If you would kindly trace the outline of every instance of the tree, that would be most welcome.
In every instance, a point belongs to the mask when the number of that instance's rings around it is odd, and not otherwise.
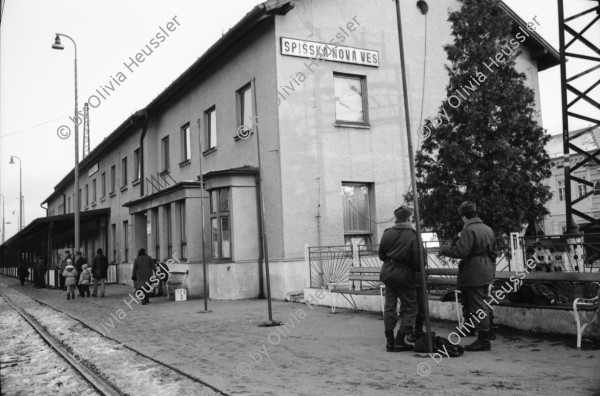
[[[524,31],[511,36],[512,19],[491,0],[459,0],[462,8],[449,14],[454,42],[444,47],[451,65],[445,66],[450,78],[447,87],[447,97],[442,104],[438,115],[425,121],[421,130],[428,134],[416,156],[418,186],[423,225],[436,231],[443,238],[452,238],[464,226],[457,212],[458,205],[465,200],[476,202],[480,216],[498,235],[519,231],[530,221],[540,221],[548,212],[543,204],[551,198],[550,188],[543,183],[550,175],[550,158],[544,149],[549,137],[535,120],[535,96],[533,90],[525,85],[526,75],[515,70],[515,60],[526,37]]]

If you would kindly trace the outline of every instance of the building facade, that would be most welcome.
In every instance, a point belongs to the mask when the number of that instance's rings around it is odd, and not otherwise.
[[[545,148],[552,160],[552,176],[547,180],[554,197],[546,204],[549,214],[544,221],[543,228],[546,235],[563,235],[567,227],[565,215],[566,208],[563,136],[559,135],[553,135]],[[589,182],[585,183],[575,180],[571,180],[571,194],[572,200],[578,200],[573,208],[594,220],[600,218],[600,176],[600,167],[594,160],[589,160],[582,166],[574,170],[571,176]],[[600,149],[600,127],[585,128],[571,132],[573,138],[572,143],[591,155]],[[570,158],[571,167],[584,159],[583,154],[571,151]],[[581,228],[590,223],[587,219],[573,214],[574,220]],[[596,226],[585,231],[589,233],[596,233],[600,231]]]
[[[356,243],[377,243],[385,228],[393,224],[393,210],[403,202],[410,183],[395,2],[385,0],[372,1],[367,8],[363,0],[277,0],[259,4],[144,109],[128,118],[80,163],[81,211],[109,209],[95,225],[82,230],[82,249],[89,257],[97,247],[104,247],[110,262],[117,264],[120,281],[130,280],[133,259],[141,246],[159,260],[175,259],[174,269],[189,271],[188,285],[191,295],[203,293],[203,261],[207,262],[210,298],[219,299],[253,298],[265,294],[264,258],[268,252],[272,297],[284,298],[287,293],[302,290],[308,281],[305,247]],[[401,1],[411,123],[414,142],[418,142],[417,127],[427,115],[436,115],[447,85],[445,44],[452,42],[447,15],[459,3],[446,0],[430,4],[426,18],[414,1]],[[558,63],[558,54],[531,29],[517,60],[517,68],[527,74],[529,86],[534,89],[539,110],[538,72]],[[73,172],[61,181],[46,201],[49,217],[71,214],[75,206]],[[53,257],[72,244],[72,235],[63,234],[47,246]],[[529,26],[503,5],[513,18],[515,33]],[[269,249],[263,252],[262,215]]]

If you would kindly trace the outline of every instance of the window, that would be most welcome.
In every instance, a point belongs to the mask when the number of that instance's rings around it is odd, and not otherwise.
[[[345,244],[351,244],[354,240],[361,244],[371,244],[372,235],[371,226],[371,189],[369,184],[363,183],[342,183],[342,192]]]
[[[216,109],[213,105],[213,107],[205,112],[206,137],[207,139],[207,150],[216,148],[217,144],[217,126],[216,113]]]
[[[110,174],[111,178],[111,188],[110,193],[115,193],[116,185],[116,167],[114,164],[112,167],[111,165],[111,170]]]
[[[559,180],[557,181],[558,187],[558,198],[560,202],[564,201],[565,190],[564,186],[564,182],[563,180]]]
[[[106,175],[104,171],[101,176],[101,199],[105,197],[106,195]]]
[[[85,206],[88,206],[89,204],[89,186],[87,183],[85,186]]]
[[[68,213],[71,213],[71,199],[70,195],[67,199],[67,205],[68,205],[67,207]]]
[[[169,138],[168,136],[162,139],[162,150],[163,168],[163,172],[165,171],[169,171],[170,167],[169,146]]]
[[[78,204],[80,210],[82,207],[82,191],[83,190],[79,189],[78,196]]]
[[[122,181],[121,186],[123,187],[127,185],[128,181],[128,176],[127,161],[127,157],[124,157],[122,160]]]
[[[129,221],[123,221],[123,236],[124,256],[124,262],[128,262],[129,243],[128,222]]]
[[[93,179],[92,184],[92,203],[95,203],[96,201],[97,187],[96,183],[96,179]]]
[[[251,84],[249,84],[244,87],[238,91],[239,101],[240,116],[239,125],[241,126],[245,126],[252,130],[253,126],[253,100],[252,93]]]
[[[229,188],[223,188],[210,191],[211,232],[212,238],[212,259],[226,259],[231,258],[231,245],[229,203]]]
[[[140,150],[139,148],[135,150],[134,151],[134,181],[140,180],[141,176],[140,157]]]
[[[578,186],[578,198],[580,198],[584,196],[587,192],[587,185],[582,183],[579,183]],[[581,179],[586,180],[586,178],[585,177],[581,177]]]
[[[181,127],[181,145],[182,157],[181,161],[183,162],[191,160],[191,135],[189,123]]]
[[[181,200],[179,206],[180,210],[179,215],[180,213],[180,218],[181,250],[182,261],[187,258],[187,247],[186,224],[186,209],[185,200]]]
[[[167,259],[171,258],[173,257],[172,246],[172,229],[171,220],[172,222],[171,213],[171,207],[168,203],[165,207],[166,226],[167,242]]]
[[[341,123],[368,124],[366,108],[367,108],[366,101],[365,77],[339,74],[334,74],[335,109],[336,115],[336,122]]]

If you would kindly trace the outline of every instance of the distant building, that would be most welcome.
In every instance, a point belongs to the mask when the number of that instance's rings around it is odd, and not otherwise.
[[[544,221],[543,228],[546,235],[560,235],[566,231],[565,207],[565,191],[563,134],[552,136],[546,147],[547,152],[552,160],[552,176],[547,180],[554,197],[545,205],[550,213]],[[580,199],[573,208],[594,219],[600,218],[600,195],[594,195],[594,187],[571,180],[571,190],[572,200]],[[600,127],[585,128],[571,132],[571,136],[576,137],[571,139],[572,143],[586,152],[592,154],[600,149]],[[573,176],[590,182],[595,186],[600,180],[600,167],[594,160],[590,160],[574,171]],[[570,150],[570,163],[571,169],[585,157],[581,154]],[[574,214],[573,218],[580,228],[584,227],[589,221]],[[592,232],[599,233],[600,229],[595,227],[587,229],[587,234]]]
[[[81,203],[74,202],[73,171],[65,176],[46,200],[49,218],[38,219],[2,246],[4,266],[37,251],[45,253],[55,262],[59,251],[73,248],[72,214],[76,204],[82,209],[81,247],[89,258],[97,247],[104,247],[110,262],[118,264],[119,281],[129,281],[133,259],[141,246],[160,261],[175,257],[182,262],[171,267],[189,271],[190,294],[203,293],[202,253],[208,263],[210,297],[218,300],[259,297],[265,283],[262,261],[258,172],[262,175],[272,294],[276,299],[304,288],[308,281],[305,246],[344,245],[352,242],[377,243],[385,229],[394,224],[393,210],[401,204],[410,184],[395,3],[388,0],[356,0],[276,0],[257,5],[152,102],[124,122],[80,162]],[[453,41],[447,12],[459,3],[446,0],[431,2],[426,19],[413,1],[401,1],[413,140],[417,142],[417,129],[422,117],[434,116],[446,95],[447,73],[443,67],[447,60],[443,45]],[[528,33],[519,49],[517,69],[527,75],[527,84],[536,92],[536,109],[540,110],[537,72],[559,64],[558,53],[533,31]],[[514,20],[513,32],[527,31],[527,24],[501,3]],[[260,137],[260,170],[257,153],[257,137]]]

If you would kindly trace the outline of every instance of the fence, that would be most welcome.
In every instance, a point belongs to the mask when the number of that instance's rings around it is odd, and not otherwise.
[[[534,260],[535,270],[551,272],[555,271],[570,272],[598,272],[600,268],[600,234],[589,234],[578,236],[556,236],[522,237],[514,233],[509,237],[501,237],[496,239],[497,248],[496,271],[522,271],[528,260]],[[325,288],[329,282],[348,283],[349,267],[380,267],[382,263],[378,256],[378,245],[347,245],[345,246],[332,246],[308,247],[306,251],[310,274],[310,288]],[[446,241],[424,242],[429,268],[457,268],[459,260],[439,255],[440,248]]]

